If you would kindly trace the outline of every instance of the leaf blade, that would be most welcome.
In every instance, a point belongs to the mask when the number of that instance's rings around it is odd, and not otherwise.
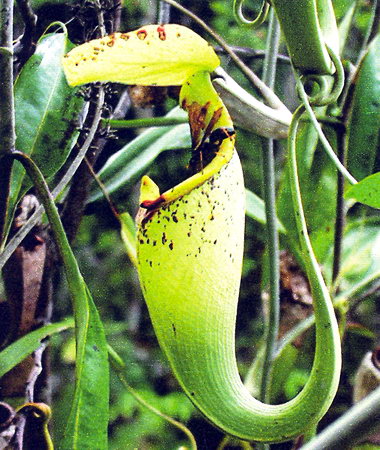
[[[266,222],[265,204],[263,200],[250,190],[246,189],[246,215],[256,221],[264,225]],[[278,231],[286,235],[286,230],[281,221],[277,218]]]
[[[347,152],[347,165],[348,169],[357,179],[361,180],[373,172],[378,146],[378,140],[380,133],[380,100],[380,34],[371,43],[366,54],[360,64],[357,75],[353,100],[348,123]]]
[[[345,196],[346,200],[351,198],[357,201],[372,207],[375,208],[380,208],[380,172],[378,172],[365,178],[355,185],[354,185],[346,192]]]
[[[61,61],[62,56],[72,45],[68,40],[66,33],[45,35],[37,46],[36,52],[26,63],[15,82],[14,90],[15,96],[16,148],[32,157],[45,176],[52,176],[62,165],[65,161],[78,136],[77,127],[77,118],[84,105],[84,100],[77,95],[77,91],[68,86],[63,73]],[[9,207],[11,220],[14,208],[21,194],[31,186],[30,180],[25,177],[25,171],[19,164],[15,164],[13,170]]]
[[[71,317],[60,322],[46,325],[31,332],[16,341],[8,346],[0,352],[0,377],[1,377],[19,363],[26,357],[40,346],[43,339],[47,337],[65,330],[74,327],[74,322]]]
[[[102,323],[90,293],[84,282],[85,298],[81,305],[76,305],[77,346],[76,369],[76,386],[74,396],[63,439],[59,444],[59,448],[64,450],[75,449],[107,449],[107,442],[109,373],[107,344]]]

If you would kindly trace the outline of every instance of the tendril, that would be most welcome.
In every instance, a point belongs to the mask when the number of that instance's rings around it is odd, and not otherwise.
[[[235,18],[238,23],[244,25],[248,25],[253,28],[260,26],[266,19],[270,6],[269,2],[264,0],[262,4],[259,12],[256,18],[252,20],[247,19],[244,15],[242,10],[243,6],[244,0],[234,0],[233,7],[233,13]]]
[[[333,77],[333,85],[331,88],[331,77],[327,75],[317,75],[313,74],[309,75],[301,75],[300,78],[304,92],[311,83],[311,90],[314,91],[311,95],[307,95],[310,105],[317,106],[325,106],[337,101],[343,89],[345,77],[344,74],[344,69],[340,59],[331,48],[326,45],[327,50],[335,67],[335,73]],[[301,98],[300,84],[297,84],[298,93]]]
[[[350,184],[356,184],[357,181],[342,163],[333,149],[331,145],[324,134],[321,126],[318,121],[312,108],[310,104],[309,99],[305,91],[302,81],[299,78],[297,81],[297,89],[299,93],[301,99],[303,103],[300,107],[302,111],[306,110],[309,116],[311,121],[317,132],[323,146],[325,150],[337,168]],[[301,112],[298,113],[300,116]]]

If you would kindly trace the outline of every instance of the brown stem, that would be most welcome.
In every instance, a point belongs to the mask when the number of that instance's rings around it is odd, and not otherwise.
[[[9,158],[3,158],[3,156],[13,151],[15,144],[15,126],[14,109],[13,86],[13,0],[2,0],[0,9],[0,100],[0,168],[0,248],[5,236],[5,230],[7,219],[7,209],[11,175],[12,163]]]

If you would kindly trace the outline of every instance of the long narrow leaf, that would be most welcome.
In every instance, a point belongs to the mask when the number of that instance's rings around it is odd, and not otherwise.
[[[78,116],[84,105],[84,98],[78,95],[78,89],[74,89],[67,84],[62,68],[62,57],[72,46],[65,32],[45,36],[37,46],[36,52],[26,63],[15,82],[14,90],[15,94],[16,132],[17,137],[16,144],[17,149],[31,156],[46,177],[53,175],[64,163],[78,136]],[[32,185],[21,166],[15,165],[12,177],[12,185],[10,199],[10,218],[11,218],[14,207],[22,193]]]
[[[107,448],[107,433],[109,386],[108,351],[102,323],[87,286],[83,285],[86,292],[86,299],[82,298],[81,303],[75,312],[76,318],[77,336],[76,376],[77,382],[70,414],[67,423],[63,440],[59,443],[58,448],[65,450],[97,449],[102,450]]]
[[[54,334],[59,333],[69,328],[74,328],[74,322],[71,317],[60,322],[46,325],[31,332],[16,341],[5,348],[4,350],[0,352],[0,377],[1,377],[39,347],[43,339]]]
[[[352,174],[360,180],[369,175],[373,172],[376,156],[378,149],[378,141],[380,133],[380,64],[380,34],[371,43],[358,69],[356,80],[351,112],[349,117],[348,136],[347,165]]]
[[[350,188],[345,195],[346,199],[352,198],[362,203],[372,207],[380,209],[380,172],[378,172],[365,178],[358,183]]]

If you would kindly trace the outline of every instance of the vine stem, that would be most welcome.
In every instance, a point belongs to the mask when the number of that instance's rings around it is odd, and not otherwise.
[[[309,281],[312,288],[313,298],[313,302],[321,301],[322,299],[329,307],[333,308],[331,299],[319,265],[314,253],[308,233],[306,221],[303,206],[298,174],[296,147],[297,131],[301,117],[305,110],[305,105],[300,105],[295,112],[289,129],[288,146],[288,162],[290,186],[296,223],[304,264]]]
[[[263,24],[267,17],[270,6],[270,4],[265,0],[263,2],[259,12],[256,18],[252,20],[248,20],[244,15],[242,9],[244,0],[234,0],[233,7],[233,11],[235,18],[237,22],[243,25],[248,25],[252,28],[256,28],[262,24]]]
[[[0,7],[0,98],[1,99],[0,106],[0,156],[1,160],[0,169],[0,248],[4,240],[6,232],[7,214],[8,199],[10,190],[10,184],[13,159],[3,157],[11,152],[15,146],[15,118],[14,107],[13,84],[13,0],[2,0]]]
[[[279,243],[276,214],[276,199],[274,157],[274,139],[269,139],[263,142],[262,149],[263,191],[265,204],[266,218],[266,230],[269,266],[269,312],[266,327],[265,351],[263,365],[260,396],[261,400],[268,403],[270,402],[270,384],[272,365],[274,357],[276,342],[278,334],[280,309],[279,304],[279,284],[280,280],[279,261]],[[280,33],[280,27],[272,9],[270,13],[267,46],[267,53],[264,63],[263,80],[272,90],[274,87],[276,70],[277,54],[279,45]]]

